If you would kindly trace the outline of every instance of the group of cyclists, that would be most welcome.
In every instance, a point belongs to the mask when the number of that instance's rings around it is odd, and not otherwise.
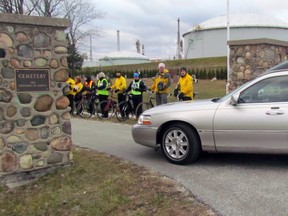
[[[111,86],[104,72],[100,72],[97,76],[97,82],[93,81],[90,76],[86,76],[83,83],[80,76],[74,77],[74,80],[70,75],[66,82],[70,88],[70,91],[67,96],[70,103],[70,113],[73,113],[75,105],[81,100],[84,94],[90,101],[88,112],[96,112],[93,108],[96,98],[98,96],[99,102],[103,107],[106,104],[101,101],[108,101],[109,93],[112,92],[117,94],[117,100],[118,104],[126,100],[127,95],[130,94],[133,102],[133,107],[136,108],[143,100],[143,92],[147,91],[151,91],[155,92],[156,98],[156,105],[159,105],[167,103],[167,99],[171,86],[171,76],[168,69],[167,70],[164,63],[160,63],[158,66],[158,72],[153,80],[153,84],[149,87],[147,87],[143,80],[140,78],[140,74],[136,72],[133,75],[133,79],[128,86],[127,81],[120,70],[116,72],[116,78]],[[183,67],[180,70],[180,77],[175,89],[174,90],[174,96],[181,100],[193,100],[193,78],[187,72],[187,68]],[[103,111],[101,114],[103,118],[108,118],[108,111]],[[138,118],[142,112],[142,109],[137,109],[136,118]],[[104,110],[105,108],[100,106],[100,110]],[[95,113],[91,113],[91,115],[95,115]],[[76,114],[81,115],[81,112]]]

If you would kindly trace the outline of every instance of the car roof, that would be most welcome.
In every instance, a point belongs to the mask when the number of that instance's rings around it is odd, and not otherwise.
[[[283,62],[275,66],[274,66],[266,71],[268,72],[266,73],[269,73],[277,71],[288,70],[288,61],[284,61],[286,62]]]

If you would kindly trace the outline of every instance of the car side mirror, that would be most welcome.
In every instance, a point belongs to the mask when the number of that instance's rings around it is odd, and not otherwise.
[[[239,98],[239,94],[235,93],[237,94],[233,94],[231,97],[231,104],[233,105],[237,105],[238,103]]]

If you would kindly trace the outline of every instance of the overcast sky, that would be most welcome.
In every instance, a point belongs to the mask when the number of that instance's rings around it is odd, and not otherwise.
[[[177,32],[177,19],[180,18],[180,32],[181,36],[194,26],[208,19],[220,16],[227,15],[227,0],[92,0],[95,4],[98,10],[106,13],[104,18],[95,22],[95,25],[101,29],[102,33],[102,37],[92,38],[93,60],[115,51],[117,51],[117,30],[120,30],[120,51],[136,52],[136,40],[139,39],[141,44],[145,45],[145,56],[151,59],[155,58],[168,59],[172,59],[176,54]],[[270,16],[279,19],[288,23],[288,0],[229,0],[230,4],[230,14],[239,13],[252,13]],[[88,40],[85,46],[80,49],[81,54],[85,52],[89,55],[90,43]]]

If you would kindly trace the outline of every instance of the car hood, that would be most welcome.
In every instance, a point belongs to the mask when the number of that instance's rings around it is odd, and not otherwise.
[[[173,113],[180,112],[191,111],[196,110],[194,111],[201,110],[209,110],[213,109],[214,110],[218,107],[219,103],[215,102],[215,100],[211,99],[199,99],[201,100],[193,101],[187,101],[170,103],[157,106],[148,110],[144,112],[144,114],[149,115],[155,115],[170,112],[171,114]]]

